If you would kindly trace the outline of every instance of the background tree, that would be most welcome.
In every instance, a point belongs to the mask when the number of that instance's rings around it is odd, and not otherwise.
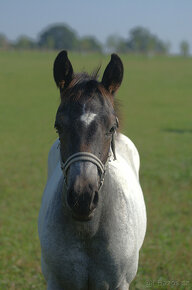
[[[156,36],[150,33],[151,32],[147,29],[142,27],[136,27],[131,30],[130,33],[127,43],[127,48],[129,52],[143,53],[146,54],[154,54],[156,53],[163,54],[167,53],[167,47],[165,43]]]
[[[187,57],[189,54],[189,48],[190,50],[189,43],[186,41],[182,41],[180,44],[180,52],[182,56]]]
[[[16,42],[15,42],[13,46],[18,49],[26,49],[24,50],[30,49],[34,49],[36,46],[37,45],[35,41],[34,41],[30,38],[26,36],[22,36],[18,38]]]
[[[133,28],[130,32],[130,36],[127,43],[128,49],[130,51],[136,52],[139,53],[146,53],[148,50],[149,42],[150,38],[150,34],[148,30],[144,28],[140,27],[135,27],[137,28]]]
[[[88,37],[84,37],[80,39],[78,43],[79,49],[82,52],[100,52],[102,51],[102,47],[98,40],[95,38],[91,36],[86,36]]]
[[[110,53],[116,52],[119,53],[123,53],[127,52],[126,40],[118,35],[119,34],[115,34],[108,36],[108,37],[106,41],[105,47],[107,52]]]
[[[39,45],[41,48],[56,49],[60,49],[73,50],[77,48],[77,43],[78,41],[76,32],[70,28],[66,25],[55,25],[51,27],[50,27],[40,34],[39,41]]]
[[[6,36],[4,34],[0,34],[0,49],[8,49],[10,45],[8,40]]]

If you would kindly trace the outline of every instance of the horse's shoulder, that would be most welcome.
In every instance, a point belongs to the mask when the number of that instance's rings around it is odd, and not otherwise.
[[[126,136],[123,134],[119,133],[116,137],[116,147],[117,153],[121,155],[130,165],[133,169],[137,177],[139,176],[140,160],[139,154],[137,149],[133,142]]]
[[[60,156],[59,145],[60,143],[58,138],[53,144],[49,152],[48,157],[48,176],[47,178],[49,179],[53,173],[54,170],[58,164],[59,161],[60,163]]]

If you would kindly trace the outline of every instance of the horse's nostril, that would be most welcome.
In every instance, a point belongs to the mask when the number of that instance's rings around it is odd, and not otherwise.
[[[92,202],[91,202],[90,206],[90,210],[91,210],[95,209],[98,203],[98,191],[95,191],[93,194]]]
[[[73,208],[77,202],[77,198],[73,192],[74,191],[70,191],[67,195],[67,202],[70,208]]]
[[[96,191],[94,196],[93,203],[95,205],[97,205],[98,201],[98,191]]]
[[[86,193],[78,194],[72,190],[67,192],[67,203],[68,205],[72,210],[73,211],[81,215],[87,215],[94,210],[97,206],[99,197],[98,198],[98,193],[97,191],[90,193]]]

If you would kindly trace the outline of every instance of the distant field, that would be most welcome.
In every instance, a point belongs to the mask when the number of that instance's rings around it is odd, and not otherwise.
[[[192,236],[191,223],[192,197],[192,59],[185,59],[177,57],[166,58],[162,57],[148,58],[140,56],[122,56],[125,69],[125,77],[117,97],[121,101],[123,114],[122,131],[132,139],[140,152],[141,162],[140,178],[146,201],[148,216],[148,227],[145,242],[141,251],[138,274],[130,289],[192,289],[192,253],[191,248]],[[40,268],[40,249],[37,231],[37,220],[42,194],[46,179],[46,170],[47,156],[50,146],[57,136],[53,127],[56,110],[59,103],[59,93],[55,86],[52,76],[52,65],[57,52],[0,52],[0,224],[0,290],[13,289],[23,290],[30,289],[45,289],[45,285]],[[76,71],[86,70],[90,72],[100,64],[103,70],[109,60],[109,56],[68,54]]]

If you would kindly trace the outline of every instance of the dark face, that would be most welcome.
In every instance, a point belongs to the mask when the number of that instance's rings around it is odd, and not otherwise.
[[[89,78],[77,82],[73,87],[67,84],[67,88],[63,87],[66,82],[61,80],[62,87],[60,87],[61,93],[61,103],[58,109],[56,117],[55,126],[59,134],[60,144],[61,158],[64,163],[71,155],[80,152],[89,152],[96,156],[105,164],[108,158],[112,136],[116,128],[116,117],[113,106],[113,97],[109,92],[108,96],[103,96],[102,91],[107,91],[103,84]],[[98,167],[93,163],[89,161],[76,161],[71,164],[66,173],[66,186],[67,190],[64,199],[71,210],[72,216],[79,221],[85,221],[91,219],[93,216],[99,201],[99,194],[100,180],[101,176]],[[56,82],[58,77],[56,74],[57,70],[57,56],[54,66],[54,75]],[[72,68],[67,61],[68,68]],[[70,77],[63,76],[63,78],[70,79]]]
[[[95,155],[105,164],[108,158],[109,154],[112,135],[116,128],[116,116],[112,104],[106,97],[102,95],[98,88],[98,84],[96,81],[90,90],[89,83],[93,81],[88,81],[80,85],[75,91],[78,96],[81,90],[81,95],[77,101],[71,101],[68,103],[63,102],[59,107],[56,117],[55,126],[59,134],[61,155],[62,161],[65,162],[72,154],[79,152],[88,152]],[[74,217],[80,219],[86,219],[90,217],[96,207],[99,200],[100,173],[96,165],[90,162],[82,161],[77,161],[70,166],[67,172],[67,202],[73,212]],[[73,95],[70,99],[74,100]]]

